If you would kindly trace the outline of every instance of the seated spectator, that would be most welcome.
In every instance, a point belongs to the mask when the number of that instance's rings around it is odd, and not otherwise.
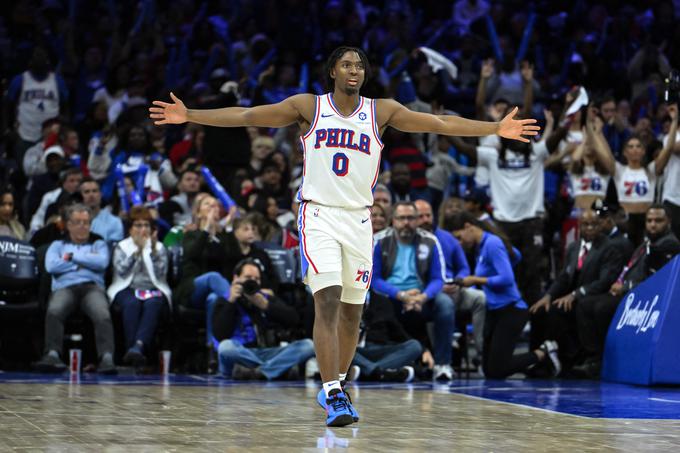
[[[253,139],[251,145],[251,158],[249,168],[250,178],[256,178],[261,172],[263,163],[268,156],[274,152],[274,141],[271,137],[260,135]]]
[[[393,228],[387,229],[375,236],[373,272],[371,288],[379,296],[386,296],[392,301],[399,318],[408,332],[423,343],[427,343],[425,328],[425,321],[434,321],[434,378],[440,380],[450,380],[453,376],[451,365],[452,344],[454,329],[454,306],[452,301],[446,294],[441,293],[445,272],[443,255],[436,237],[427,231],[417,228],[418,219],[416,206],[411,202],[399,202],[395,204],[392,222]]]
[[[395,202],[402,201],[414,201],[417,199],[423,199],[428,200],[430,197],[429,190],[423,190],[419,191],[412,188],[411,181],[411,170],[408,164],[401,162],[396,162],[391,169],[390,185],[391,197]]]
[[[378,183],[375,187],[373,195],[374,195],[374,203],[382,206],[388,219],[391,213],[392,200],[392,196],[390,191],[386,185]]]
[[[371,217],[373,232],[374,235],[387,228],[388,222],[388,217],[382,204],[374,203],[371,209]]]
[[[26,176],[30,178],[47,173],[47,169],[44,155],[46,150],[57,144],[61,121],[57,118],[52,118],[45,121],[42,125],[42,140],[29,148],[23,158],[22,167]]]
[[[60,187],[48,192],[43,195],[38,208],[33,215],[30,224],[30,232],[34,233],[45,225],[49,217],[48,211],[56,210],[56,204],[60,197],[67,197],[76,193],[82,179],[82,172],[77,168],[68,168],[59,176]],[[51,151],[46,150],[46,155]]]
[[[21,240],[26,240],[27,236],[25,229],[17,217],[17,211],[15,203],[15,197],[14,192],[11,187],[5,187],[0,190],[0,236],[6,236]]]
[[[91,225],[91,231],[100,236],[108,243],[122,241],[124,232],[122,220],[118,217],[113,215],[108,207],[101,208],[102,198],[99,183],[90,177],[86,177],[80,184],[80,194],[82,198],[82,202],[91,210],[93,217]]]
[[[486,222],[494,226],[493,220],[486,209],[490,202],[489,197],[484,189],[477,188],[467,190],[463,195],[462,199],[463,199],[465,211],[470,212],[478,220],[482,222]]]
[[[273,267],[268,254],[255,243],[257,239],[257,233],[256,220],[259,215],[254,214],[250,214],[242,218],[235,219],[233,223],[233,231],[225,234],[223,245],[225,252],[225,258],[223,275],[233,275],[236,264],[246,258],[252,258],[260,267],[262,275],[262,287],[269,288],[275,290],[278,283],[273,271]]]
[[[219,373],[229,379],[233,377],[234,364],[238,364],[254,370],[251,377],[270,380],[280,378],[293,367],[304,363],[314,356],[313,340],[305,339],[294,341],[284,346],[279,345],[283,329],[291,329],[297,326],[299,319],[296,310],[278,298],[273,292],[261,288],[261,273],[259,264],[249,257],[235,265],[229,297],[221,300],[215,305],[212,321],[216,339],[219,343]]]
[[[166,280],[168,264],[167,253],[164,246],[157,240],[156,233],[153,229],[153,219],[148,209],[141,206],[131,207],[128,218],[130,225],[130,233],[128,237],[117,244],[113,254],[113,281],[108,290],[108,295],[113,304],[119,304],[122,311],[123,326],[127,351],[123,358],[124,363],[140,366],[145,364],[149,346],[152,342],[161,312],[164,305],[170,308],[171,292]]]
[[[113,330],[107,297],[104,288],[104,274],[109,262],[110,255],[107,244],[99,237],[91,233],[90,228],[92,214],[88,207],[82,204],[74,204],[65,209],[65,221],[68,234],[67,238],[53,242],[48,249],[45,260],[46,271],[52,275],[52,292],[48,302],[45,325],[45,354],[35,367],[41,372],[57,372],[65,370],[66,366],[60,358],[63,342],[64,324],[69,315],[78,307],[90,319],[94,325],[97,350],[100,359],[98,371],[104,374],[111,374],[117,372],[113,362],[114,342]]]
[[[623,255],[610,242],[603,230],[602,222],[593,210],[586,210],[581,215],[579,221],[580,240],[573,242],[567,249],[564,267],[544,296],[532,306],[531,313],[547,312],[548,336],[558,342],[560,350],[560,359],[564,364],[563,369],[566,373],[575,365],[583,361],[583,351],[579,340],[583,335],[580,331],[591,328],[589,324],[584,325],[575,314],[574,306],[592,304],[606,293],[614,282],[623,265]]]
[[[200,190],[200,176],[197,170],[192,168],[184,171],[181,175],[177,186],[178,194],[173,196],[159,205],[159,213],[161,218],[170,226],[184,226],[192,222],[192,208],[194,201]]]
[[[182,240],[183,253],[181,268],[181,279],[176,290],[176,298],[178,303],[194,308],[206,310],[206,345],[209,349],[209,372],[214,372],[217,365],[217,356],[213,348],[212,317],[213,308],[219,298],[227,299],[230,293],[230,286],[228,281],[224,276],[227,259],[226,245],[227,241],[227,234],[219,223],[219,207],[217,199],[206,194],[196,203],[196,229],[184,232]]]
[[[577,304],[575,311],[579,324],[583,326],[579,331],[579,339],[586,353],[586,358],[583,364],[574,367],[573,371],[583,378],[599,379],[606,336],[612,319],[623,295],[652,275],[680,252],[680,243],[670,229],[670,217],[663,205],[653,204],[646,212],[645,239],[641,245],[634,251],[616,280],[611,286],[607,294],[603,294],[588,303]]]
[[[146,192],[146,201],[158,201],[162,196],[163,191],[170,190],[175,187],[177,180],[169,160],[154,151],[149,132],[140,124],[135,124],[121,132],[121,138],[117,147],[107,153],[104,146],[101,142],[89,156],[88,161],[88,167],[93,178],[100,181],[103,199],[107,202],[111,201],[114,195],[115,179],[114,169],[120,164],[124,174],[134,179],[141,167],[146,164],[148,168],[144,181],[144,185]]]
[[[412,338],[406,331],[395,315],[393,303],[387,298],[372,293],[366,301],[360,340],[348,376],[348,380],[368,380],[409,382],[413,380],[415,373],[413,363],[420,358],[423,350],[420,342]]]
[[[202,160],[203,142],[205,135],[203,126],[193,123],[188,123],[185,127],[183,139],[172,146],[168,154],[170,161],[175,169],[188,168],[187,166],[199,164]]]
[[[544,342],[541,347],[526,353],[514,354],[517,342],[528,320],[527,305],[522,299],[514,278],[512,263],[520,258],[507,239],[495,234],[489,225],[478,220],[468,212],[462,212],[446,218],[446,229],[453,231],[453,235],[467,248],[476,250],[476,266],[473,275],[465,277],[460,284],[464,287],[482,286],[486,297],[487,310],[484,328],[484,343],[482,367],[485,376],[494,379],[503,379],[517,372],[521,372],[540,362],[551,362],[556,374],[561,369],[557,353],[557,345],[550,341]]]
[[[66,167],[66,161],[64,153],[60,146],[54,145],[46,149],[42,156],[47,172],[33,177],[29,181],[27,188],[28,192],[26,199],[22,204],[23,210],[23,214],[22,218],[25,224],[28,224],[32,216],[38,208],[45,194],[58,188],[62,172]],[[57,199],[55,195],[52,195],[53,199]]]
[[[442,292],[451,298],[457,311],[467,312],[472,315],[474,337],[477,354],[481,359],[483,347],[483,333],[486,310],[485,297],[482,291],[472,288],[461,288],[453,282],[462,279],[470,275],[470,270],[465,253],[457,239],[444,229],[433,227],[433,210],[429,203],[423,200],[417,200],[415,204],[418,210],[418,227],[436,235],[442,250],[445,264],[445,280]]]

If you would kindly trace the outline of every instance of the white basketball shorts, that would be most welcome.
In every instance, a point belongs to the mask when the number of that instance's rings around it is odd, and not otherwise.
[[[373,233],[369,208],[349,209],[325,206],[309,202],[302,202],[299,209],[298,224],[300,236],[300,249],[302,272],[305,281],[310,287],[313,293],[330,286],[343,286],[341,302],[363,304],[372,278]]]

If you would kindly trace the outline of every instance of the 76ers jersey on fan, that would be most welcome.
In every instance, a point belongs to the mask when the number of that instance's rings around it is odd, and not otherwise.
[[[380,140],[376,123],[375,100],[361,97],[355,111],[348,116],[343,116],[333,103],[331,93],[316,97],[315,115],[310,130],[301,138],[304,152],[303,180],[297,196],[298,201],[310,201],[328,206],[348,208],[362,208],[373,205],[373,189],[377,181],[383,144]]]

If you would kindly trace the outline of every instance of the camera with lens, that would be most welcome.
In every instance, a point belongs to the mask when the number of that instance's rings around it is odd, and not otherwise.
[[[672,69],[665,80],[664,102],[671,104],[679,103],[680,99],[680,70]]]
[[[242,282],[243,293],[246,295],[253,295],[259,291],[260,290],[260,286],[258,282],[255,280],[249,279]]]

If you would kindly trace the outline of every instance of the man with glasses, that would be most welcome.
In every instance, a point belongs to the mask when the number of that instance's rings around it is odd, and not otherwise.
[[[45,268],[52,276],[52,293],[48,302],[45,327],[45,355],[34,365],[39,372],[60,372],[65,370],[66,366],[60,358],[63,342],[64,324],[69,315],[78,307],[94,324],[97,350],[100,360],[97,372],[113,375],[116,371],[113,361],[114,339],[108,301],[104,288],[104,274],[109,262],[109,250],[107,244],[101,238],[92,234],[90,228],[92,216],[91,210],[83,204],[73,204],[65,209],[66,238],[52,243],[48,249],[45,260]]]
[[[452,299],[441,292],[444,283],[446,266],[440,244],[434,235],[418,227],[418,212],[413,202],[396,202],[392,222],[393,227],[382,231],[375,236],[373,263],[372,298],[387,296],[392,300],[397,316],[411,336],[421,341],[425,346],[429,345],[425,323],[429,321],[434,321],[434,342],[433,346],[434,370],[433,377],[438,380],[450,380],[453,376],[451,365],[452,342],[454,330],[454,305]],[[424,362],[431,357],[428,348],[425,347]]]

